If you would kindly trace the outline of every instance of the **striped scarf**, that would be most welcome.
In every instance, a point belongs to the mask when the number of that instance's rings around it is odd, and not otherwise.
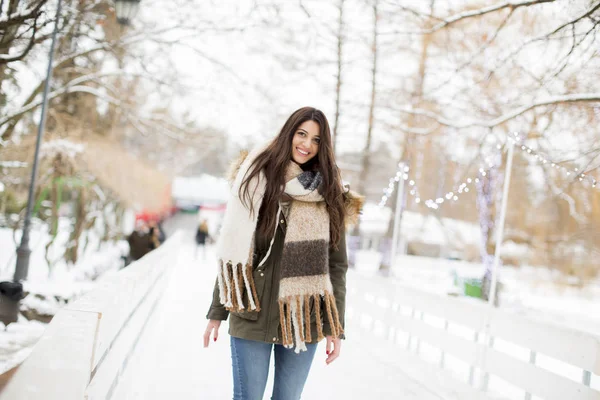
[[[287,220],[287,227],[280,267],[279,300],[280,320],[283,344],[289,348],[295,346],[295,352],[306,351],[305,343],[313,341],[310,323],[310,301],[313,300],[317,319],[317,340],[324,338],[321,323],[321,304],[328,320],[333,336],[338,337],[343,333],[337,309],[329,274],[329,217],[324,199],[318,191],[323,179],[318,172],[304,171],[291,160],[285,173],[286,183],[284,191],[292,199]],[[220,301],[230,311],[238,312],[245,310],[259,312],[260,308],[252,274],[253,235],[257,227],[258,212],[250,213],[239,197],[239,188],[252,162],[260,152],[256,150],[248,156],[241,165],[232,186],[232,190],[217,246],[217,255],[219,259],[218,281],[220,290]],[[249,183],[249,193],[253,194],[252,201],[255,210],[259,210],[267,181],[262,173]],[[268,252],[257,266],[262,266],[269,256],[274,239],[275,231]],[[279,206],[277,221],[282,210]]]

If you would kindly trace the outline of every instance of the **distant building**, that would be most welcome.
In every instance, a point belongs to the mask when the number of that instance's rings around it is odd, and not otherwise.
[[[229,184],[225,179],[206,174],[200,176],[190,177],[176,177],[173,181],[171,188],[171,193],[174,205],[178,208],[184,210],[197,210],[200,206],[213,207],[219,207],[224,205],[228,198],[230,191]]]

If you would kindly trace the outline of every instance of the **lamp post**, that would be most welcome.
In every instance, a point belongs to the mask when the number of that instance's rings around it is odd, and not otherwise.
[[[131,24],[131,20],[134,18],[138,11],[141,0],[115,0],[115,6],[116,10],[117,20],[120,24],[126,26]]]
[[[38,127],[37,138],[34,156],[34,160],[29,188],[27,204],[21,241],[19,248],[17,250],[17,256],[14,277],[14,281],[18,282],[27,278],[31,250],[29,247],[29,233],[31,221],[31,213],[34,200],[33,197],[38,166],[39,152],[46,121],[48,104],[48,94],[53,70],[52,66],[54,58],[60,13],[61,12],[62,0],[58,0],[53,31],[46,76],[44,87],[40,121]]]
[[[47,71],[42,100],[40,122],[38,128],[37,137],[27,203],[22,235],[20,245],[16,251],[17,255],[15,270],[13,281],[18,282],[27,279],[31,250],[29,246],[29,237],[31,221],[31,216],[34,200],[35,183],[37,175],[39,152],[42,139],[45,128],[48,104],[48,95],[53,71],[52,67],[58,31],[59,18],[61,12],[62,0],[58,0],[49,56]],[[129,25],[137,13],[141,0],[116,0],[115,5],[118,22],[123,25]]]

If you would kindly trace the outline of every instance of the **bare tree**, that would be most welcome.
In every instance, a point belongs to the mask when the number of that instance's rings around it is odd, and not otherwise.
[[[336,83],[336,87],[335,92],[336,96],[335,101],[335,112],[333,132],[333,145],[335,150],[337,146],[336,145],[338,138],[339,129],[340,111],[341,88],[342,84],[343,51],[344,39],[344,4],[345,0],[339,0],[339,12],[337,38],[337,60]]]

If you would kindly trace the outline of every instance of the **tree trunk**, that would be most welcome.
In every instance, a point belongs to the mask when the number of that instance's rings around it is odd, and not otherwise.
[[[11,44],[17,32],[19,25],[15,25],[7,28],[0,38],[0,55],[8,55],[11,48]],[[6,76],[6,64],[0,64],[0,104],[4,104],[4,95],[2,89],[2,84]],[[20,0],[10,0],[8,5],[7,16],[15,13],[20,2]]]
[[[339,130],[340,103],[342,79],[343,44],[343,12],[345,0],[340,0],[339,7],[338,32],[337,37],[338,42],[337,51],[337,63],[336,86],[336,93],[335,112],[333,132],[333,141],[334,153],[337,148],[337,142]]]
[[[366,182],[368,178],[371,152],[372,137],[374,122],[374,113],[376,101],[377,85],[377,77],[378,41],[378,25],[379,21],[378,8],[378,0],[375,0],[373,6],[373,18],[372,57],[371,93],[368,122],[367,136],[364,151],[362,157],[362,162],[358,184],[358,192],[367,197],[366,188]],[[360,219],[355,226],[355,235],[359,235],[360,227]]]
[[[423,91],[427,70],[428,51],[432,40],[432,34],[422,35],[421,51],[419,59],[419,67],[416,79],[416,89],[412,96],[411,102],[415,108],[420,108],[423,97]],[[401,145],[399,162],[404,161],[406,166],[411,167],[410,147],[412,136],[407,132]],[[392,216],[389,221],[386,236],[391,241],[393,236],[394,222],[394,212],[392,212]],[[417,121],[414,115],[410,114],[407,119],[406,125],[410,128],[415,126]],[[393,194],[388,201],[392,210],[395,210],[397,202],[397,196]],[[431,0],[429,13],[433,15],[434,10],[435,0]],[[402,226],[403,209],[401,209],[399,216],[399,226]],[[382,265],[383,269],[392,267],[390,266]],[[393,256],[390,256],[391,263]]]

